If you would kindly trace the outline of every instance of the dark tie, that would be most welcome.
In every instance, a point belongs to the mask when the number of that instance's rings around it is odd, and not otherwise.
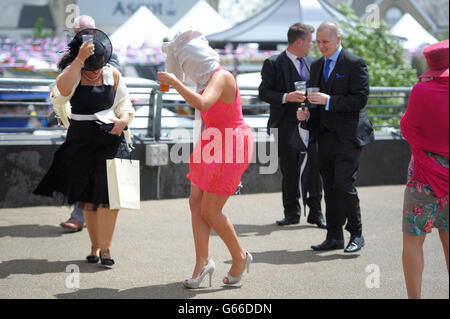
[[[297,58],[298,61],[299,59],[300,65],[300,74],[302,78],[303,81],[306,81],[306,72],[304,63],[302,58]]]
[[[329,77],[330,65],[330,63],[333,61],[330,59],[326,59],[324,70],[324,80],[326,84],[327,82]]]

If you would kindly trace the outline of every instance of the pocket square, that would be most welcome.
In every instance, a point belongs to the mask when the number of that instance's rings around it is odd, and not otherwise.
[[[340,79],[345,77],[345,74],[342,74],[336,73],[336,79]]]

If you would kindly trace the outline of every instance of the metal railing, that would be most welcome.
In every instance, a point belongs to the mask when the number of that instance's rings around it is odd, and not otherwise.
[[[136,111],[135,122],[140,123],[139,126],[131,126],[133,137],[142,140],[158,140],[170,138],[170,132],[175,128],[191,129],[193,125],[193,108],[187,104],[183,100],[175,91],[171,90],[167,93],[159,92],[159,85],[153,81],[146,81],[142,82],[125,78],[126,83]],[[60,126],[48,127],[33,127],[29,124],[20,126],[7,126],[3,125],[9,120],[21,120],[29,122],[34,122],[47,119],[51,110],[48,98],[49,86],[55,80],[0,78],[0,97],[5,94],[29,94],[26,100],[0,99],[0,133],[19,133],[38,134],[47,131],[55,131],[46,133],[64,134],[65,128]],[[371,87],[367,111],[376,129],[398,131],[400,117],[407,107],[410,92],[412,88],[406,87]],[[242,105],[245,121],[257,131],[265,131],[266,126],[269,115],[269,105],[258,100],[258,86],[240,86]],[[4,111],[6,107],[15,107],[20,109],[30,105],[37,109],[36,114],[12,114]],[[29,93],[41,94],[40,98],[33,98]],[[46,94],[46,98],[42,98],[42,94]]]

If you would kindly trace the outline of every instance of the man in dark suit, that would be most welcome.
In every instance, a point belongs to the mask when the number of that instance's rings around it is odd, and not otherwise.
[[[261,72],[262,80],[259,89],[259,98],[270,104],[270,116],[268,122],[268,135],[271,128],[278,130],[275,136],[278,147],[279,164],[282,176],[282,192],[284,211],[284,218],[276,223],[281,226],[299,223],[301,213],[299,184],[300,166],[304,158],[304,154],[307,149],[303,144],[303,151],[292,145],[291,141],[294,135],[299,136],[298,126],[299,122],[296,118],[296,111],[305,100],[305,95],[295,90],[294,81],[308,81],[310,76],[310,66],[314,58],[307,56],[312,45],[312,35],[315,28],[297,22],[288,29],[288,49],[280,54],[266,59]],[[302,185],[310,194],[309,198],[305,200],[310,209],[307,221],[321,228],[326,228],[326,224],[321,211],[322,185],[317,160],[308,160],[306,170],[309,179]],[[317,157],[317,144],[311,142],[308,149],[310,158]]]
[[[373,128],[366,113],[366,105],[369,93],[369,76],[366,64],[362,59],[342,49],[338,25],[332,22],[324,22],[319,26],[316,36],[317,45],[323,56],[312,64],[310,86],[320,87],[320,93],[307,95],[311,104],[318,105],[317,109],[305,110],[298,110],[297,117],[300,121],[308,119],[308,127],[313,130],[317,128],[319,139],[319,162],[320,172],[323,179],[326,206],[327,234],[326,240],[320,244],[311,247],[315,250],[330,250],[344,248],[343,227],[347,219],[346,229],[351,235],[350,241],[344,251],[349,252],[359,251],[364,243],[358,194],[354,184],[359,165],[360,156],[363,147],[374,140]]]

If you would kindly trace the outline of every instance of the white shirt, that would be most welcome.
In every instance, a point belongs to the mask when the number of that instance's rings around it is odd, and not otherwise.
[[[298,58],[302,58],[293,54],[287,50],[286,49],[286,53],[288,57],[292,62],[296,68],[299,74],[300,75],[301,75],[300,64],[300,60],[299,62]]]
[[[332,73],[336,65],[337,61],[338,58],[343,48],[340,46],[336,52],[329,58],[331,61],[329,67],[329,72],[328,77]],[[325,108],[326,111],[329,111],[329,106],[331,97],[329,96],[326,103]],[[327,59],[325,56],[325,63]]]
[[[301,76],[300,63],[300,61],[296,58],[301,58],[293,54],[287,50],[285,51],[287,56],[292,62],[296,68],[300,76]],[[283,104],[287,103],[286,98],[286,97],[288,93],[286,93],[283,95],[282,104]]]

